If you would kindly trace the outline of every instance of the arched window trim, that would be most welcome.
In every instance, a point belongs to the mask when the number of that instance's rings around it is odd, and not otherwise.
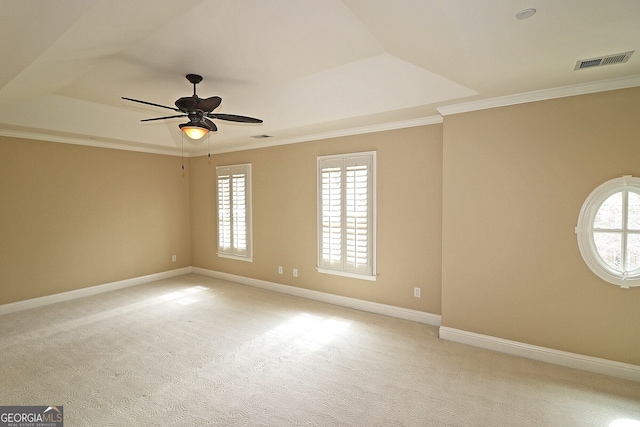
[[[595,189],[586,199],[579,214],[577,225],[575,229],[579,250],[587,266],[598,276],[609,283],[625,288],[640,286],[640,267],[630,271],[621,272],[612,268],[602,259],[597,250],[594,239],[594,222],[599,209],[606,200],[612,195],[619,192],[631,191],[640,195],[640,178],[625,175],[625,176],[607,181]],[[622,233],[629,233],[624,229]],[[627,211],[622,213],[627,216]]]

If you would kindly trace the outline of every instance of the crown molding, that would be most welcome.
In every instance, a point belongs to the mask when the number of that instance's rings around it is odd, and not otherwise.
[[[170,148],[138,145],[119,141],[107,141],[97,138],[93,139],[89,137],[85,138],[70,136],[53,135],[51,134],[4,129],[0,128],[0,136],[34,140],[69,144],[111,149],[166,155],[177,156],[181,156],[181,152],[180,148]],[[183,157],[188,157],[186,151]]]
[[[281,141],[285,144],[304,142],[326,139],[349,136],[363,134],[380,132],[400,129],[442,123],[443,121],[442,116],[429,116],[431,117],[426,117],[408,120],[392,122],[360,127],[315,134],[305,136],[286,139]]]
[[[283,145],[362,134],[379,132],[442,123],[444,119],[439,115],[408,120],[385,123],[307,135],[299,137],[283,138],[275,138],[264,141],[241,145],[227,149],[223,148],[216,150],[212,148],[211,152],[205,144],[200,148],[182,152],[180,148],[151,147],[117,141],[107,141],[99,139],[84,138],[71,136],[65,136],[5,129],[0,129],[0,136],[37,140],[112,149],[165,155],[191,157],[206,155],[210,152],[214,154],[255,149]]]
[[[627,78],[603,81],[595,83],[567,86],[524,93],[458,104],[447,106],[438,107],[437,111],[443,116],[494,108],[520,104],[573,96],[581,95],[640,86],[640,75]]]
[[[274,138],[236,146],[211,150],[211,154],[217,154],[313,141],[400,129],[442,123],[444,116],[507,106],[560,98],[628,88],[640,86],[640,74],[628,78],[609,80],[593,83],[567,86],[499,97],[445,106],[437,107],[438,115],[407,120],[358,127],[288,138]],[[44,133],[19,131],[0,128],[0,136],[12,137],[105,148],[164,155],[190,157],[206,155],[210,151],[204,147],[200,149],[192,149],[183,152],[180,147],[172,148],[133,144],[122,141],[108,141],[96,138],[54,135]]]
[[[306,135],[298,137],[282,138],[275,137],[270,139],[243,145],[236,148],[223,148],[211,152],[217,154],[229,152],[248,150],[283,145],[314,141],[327,139],[387,131],[413,127],[428,125],[438,124],[443,122],[443,118],[439,115],[406,120],[345,129],[320,133]],[[192,156],[197,155],[207,155],[206,150],[202,150],[192,151]]]

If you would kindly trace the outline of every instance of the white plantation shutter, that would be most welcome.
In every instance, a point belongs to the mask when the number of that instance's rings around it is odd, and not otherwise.
[[[250,196],[251,164],[216,167],[218,200],[218,255],[244,258],[250,260],[252,255],[251,246],[251,200]]]
[[[230,174],[226,173],[217,177],[218,187],[218,250],[219,252],[231,249],[231,179]]]
[[[319,197],[318,240],[318,267],[320,271],[346,273],[346,275],[365,276],[375,276],[374,239],[374,178],[375,152],[323,157],[318,158],[318,193]]]
[[[322,264],[327,267],[341,268],[342,262],[342,170],[339,164],[335,165],[329,164],[332,163],[327,161],[321,173],[322,187],[322,214],[321,212],[322,234],[321,242],[322,248]]]
[[[369,246],[369,223],[368,219],[369,215],[369,170],[370,166],[362,161],[352,165],[346,165],[346,192],[345,196],[346,204],[345,214],[346,226],[346,251],[345,270],[360,273],[369,274],[369,255],[370,251]]]
[[[246,174],[242,173],[234,173],[231,178],[232,196],[234,210],[232,208],[233,216],[232,224],[233,226],[233,247],[238,251],[247,251],[247,235],[246,212]]]

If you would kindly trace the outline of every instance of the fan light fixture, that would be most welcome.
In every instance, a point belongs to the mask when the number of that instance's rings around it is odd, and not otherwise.
[[[123,99],[134,102],[172,110],[180,114],[168,116],[145,119],[141,120],[143,122],[170,119],[181,117],[189,117],[189,122],[184,124],[180,124],[179,127],[190,139],[198,140],[208,133],[217,131],[217,125],[210,119],[215,119],[233,122],[261,124],[262,120],[256,118],[231,114],[220,114],[212,112],[221,104],[222,100],[219,96],[215,96],[203,99],[197,96],[196,91],[196,85],[202,81],[202,76],[195,74],[187,74],[186,77],[189,82],[193,84],[193,96],[182,97],[175,101],[176,108],[155,103],[126,97],[122,97]]]
[[[180,129],[190,138],[196,140],[200,139],[209,132],[209,129],[198,125],[197,123],[190,122],[188,123],[179,125]]]

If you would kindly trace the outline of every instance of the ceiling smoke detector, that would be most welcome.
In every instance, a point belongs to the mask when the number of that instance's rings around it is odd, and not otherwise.
[[[634,51],[627,52],[609,55],[601,57],[582,60],[577,61],[574,70],[577,70],[602,66],[621,63],[627,62],[630,57],[634,52]]]

